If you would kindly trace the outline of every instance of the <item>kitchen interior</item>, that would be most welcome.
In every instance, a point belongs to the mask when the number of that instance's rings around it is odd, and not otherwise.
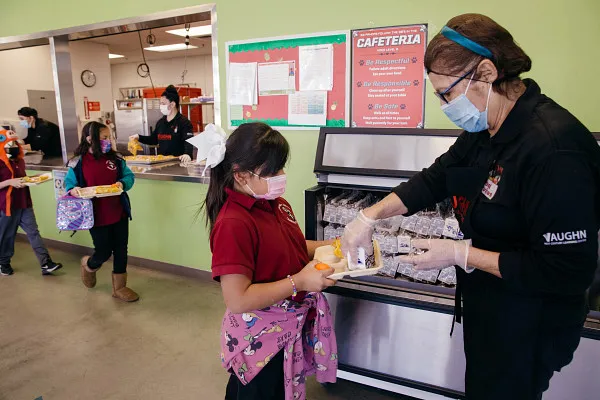
[[[74,102],[78,136],[86,122],[99,121],[111,127],[118,151],[125,155],[130,155],[127,144],[131,134],[150,135],[162,115],[159,108],[159,99],[166,87],[171,84],[177,88],[180,98],[180,112],[191,121],[194,131],[187,134],[191,137],[203,131],[206,125],[215,121],[214,102],[214,82],[218,80],[213,68],[213,27],[208,13],[195,14],[196,21],[162,26],[163,22],[148,23],[149,29],[133,29],[129,31],[127,25],[116,34],[106,34],[101,30],[91,32],[84,38],[70,39],[68,43],[72,74],[73,96],[60,95],[60,103]],[[17,110],[25,106],[36,108],[39,118],[60,126],[50,44],[0,51],[0,80],[5,93],[0,102],[0,126],[13,130],[23,140],[27,135],[28,129],[20,124]],[[197,167],[180,167],[178,163],[162,163],[135,165],[136,173],[153,172],[169,175],[196,175]],[[64,159],[47,159],[38,151],[26,151],[27,165],[54,166],[64,165]],[[143,145],[141,153],[145,155],[156,155],[156,146]],[[68,150],[66,158],[71,158],[73,149]]]

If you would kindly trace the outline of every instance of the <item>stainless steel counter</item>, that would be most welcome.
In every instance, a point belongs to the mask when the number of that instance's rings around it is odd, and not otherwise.
[[[199,176],[190,168],[182,166],[179,162],[173,162],[171,163],[166,163],[150,166],[132,165],[128,164],[138,179],[144,179],[168,181],[191,182],[205,184],[209,184],[209,170],[206,177]],[[57,170],[66,170],[67,168],[61,158],[45,159],[39,164],[27,164],[26,167],[30,170],[48,171]]]

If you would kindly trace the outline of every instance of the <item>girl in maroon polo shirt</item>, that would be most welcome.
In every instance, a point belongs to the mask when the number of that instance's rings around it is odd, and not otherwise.
[[[83,284],[88,288],[93,288],[96,284],[96,271],[113,255],[113,269],[112,280],[114,297],[126,302],[133,302],[139,299],[139,295],[126,286],[127,282],[127,256],[129,219],[131,219],[131,209],[127,192],[134,185],[134,175],[120,155],[112,149],[111,135],[108,127],[98,122],[90,122],[83,127],[80,145],[75,152],[75,157],[69,164],[70,168],[65,179],[66,189],[73,196],[77,197],[79,188],[86,187],[117,184],[124,190],[121,196],[106,197],[93,199],[94,214],[94,226],[90,231],[94,245],[94,253],[91,257],[87,256],[81,259],[81,276]]]
[[[29,190],[23,183],[22,178],[26,176],[25,165],[23,157],[23,152],[18,142],[18,137],[11,131],[6,131],[0,128],[0,276],[13,275],[13,270],[11,264],[11,260],[14,254],[14,245],[18,228],[22,228],[26,234],[41,266],[43,275],[50,275],[55,271],[62,268],[62,264],[53,262],[44,244],[39,232]]]
[[[239,126],[226,141],[223,160],[211,169],[209,189],[203,207],[210,232],[210,243],[213,254],[212,263],[213,278],[221,283],[223,296],[230,314],[242,314],[241,319],[251,328],[257,320],[256,313],[286,299],[301,302],[306,292],[319,292],[335,283],[327,278],[334,270],[320,271],[314,268],[316,262],[310,262],[317,247],[327,244],[323,242],[307,241],[303,235],[289,203],[280,197],[285,191],[286,178],[283,170],[288,160],[289,146],[285,138],[277,131],[262,123],[250,123]],[[231,375],[226,392],[226,400],[284,399],[284,350],[273,355],[251,381],[242,383],[235,374]],[[245,350],[248,355],[255,351],[251,345],[268,347],[267,340],[278,340],[278,336],[264,334],[259,341],[250,339],[251,344]],[[236,339],[228,338],[227,344],[234,348]]]

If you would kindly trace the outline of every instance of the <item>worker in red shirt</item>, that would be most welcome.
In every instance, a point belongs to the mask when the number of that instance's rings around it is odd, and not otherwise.
[[[26,176],[23,152],[18,142],[18,138],[13,132],[0,130],[0,275],[5,276],[12,275],[14,271],[11,265],[11,260],[14,253],[14,245],[18,228],[21,227],[26,234],[35,253],[40,263],[43,275],[50,275],[55,271],[61,268],[62,264],[53,262],[44,244],[39,232],[29,190],[24,184],[22,178]]]
[[[223,324],[222,361],[225,368],[232,373],[226,392],[226,399],[283,399],[294,376],[285,376],[284,364],[293,358],[282,349],[292,348],[297,340],[314,344],[313,356],[323,354],[328,340],[335,338],[331,326],[327,330],[331,336],[317,338],[302,336],[303,329],[319,323],[313,319],[306,322],[303,318],[310,312],[304,308],[308,300],[304,296],[313,297],[323,306],[318,308],[320,317],[329,315],[325,299],[319,292],[335,282],[327,278],[334,270],[317,270],[312,259],[316,248],[327,243],[306,240],[289,203],[281,197],[285,193],[286,179],[283,169],[288,159],[289,145],[280,133],[262,122],[240,125],[226,141],[218,142],[206,153],[211,153],[207,162],[211,167],[209,189],[203,206],[210,231],[213,278],[221,283],[223,296],[228,310]],[[292,330],[268,320],[283,309],[294,313],[290,320],[294,322]],[[247,330],[237,337],[240,327]],[[260,360],[252,359],[262,351]],[[214,161],[215,153],[221,157]],[[328,368],[321,364],[321,370]]]

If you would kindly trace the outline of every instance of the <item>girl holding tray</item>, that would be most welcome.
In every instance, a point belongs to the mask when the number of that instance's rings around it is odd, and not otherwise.
[[[113,255],[113,267],[112,280],[114,297],[126,302],[138,301],[139,295],[127,287],[127,256],[129,219],[131,219],[131,209],[127,191],[131,189],[134,183],[134,175],[120,155],[112,148],[111,135],[108,127],[98,122],[90,122],[83,127],[81,142],[75,153],[75,157],[68,163],[70,168],[65,179],[66,189],[69,194],[75,197],[80,197],[79,189],[92,186],[115,185],[124,191],[120,195],[93,199],[94,213],[94,226],[90,231],[94,245],[94,255],[83,257],[81,261],[81,276],[83,284],[88,288],[93,288],[96,284],[96,271]]]
[[[321,382],[335,382],[337,363],[337,350],[330,311],[325,297],[319,292],[335,283],[326,277],[333,273],[333,269],[322,271],[315,268],[316,262],[310,262],[316,247],[326,243],[305,240],[289,203],[281,197],[286,189],[286,176],[283,170],[289,156],[289,144],[280,133],[264,123],[251,123],[239,126],[226,141],[220,133],[208,130],[204,132],[206,145],[198,148],[198,159],[207,159],[207,166],[211,167],[209,187],[204,205],[210,232],[213,278],[220,282],[227,309],[223,322],[221,336],[223,366],[231,374],[225,397],[228,400],[246,400],[305,399],[305,378],[314,373]]]

